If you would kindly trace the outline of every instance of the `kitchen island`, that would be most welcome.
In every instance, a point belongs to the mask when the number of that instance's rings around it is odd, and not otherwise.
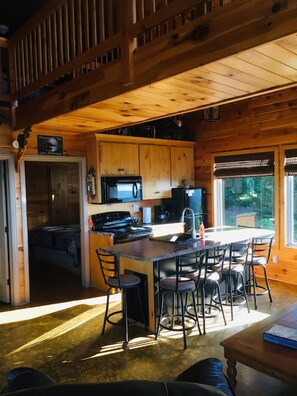
[[[121,271],[126,272],[132,272],[140,276],[142,280],[142,297],[147,307],[147,314],[148,327],[150,331],[155,332],[156,326],[156,314],[158,291],[158,276],[159,266],[168,265],[168,260],[172,259],[171,268],[175,270],[175,258],[181,255],[189,254],[203,249],[207,249],[215,246],[219,244],[210,240],[198,239],[178,244],[147,239],[142,239],[137,241],[101,248],[103,252],[117,254],[120,260]]]
[[[156,328],[156,309],[158,302],[158,273],[163,267],[168,266],[168,260],[171,260],[171,269],[175,268],[175,261],[176,257],[196,252],[200,250],[209,249],[219,245],[235,242],[254,237],[262,237],[275,233],[271,230],[237,227],[220,227],[206,230],[205,238],[195,240],[191,239],[181,243],[177,243],[169,242],[170,238],[166,241],[161,241],[157,239],[142,239],[137,241],[101,248],[101,250],[107,253],[118,254],[120,261],[121,271],[137,273],[143,280],[143,295],[148,313],[148,326],[150,331],[154,332]]]

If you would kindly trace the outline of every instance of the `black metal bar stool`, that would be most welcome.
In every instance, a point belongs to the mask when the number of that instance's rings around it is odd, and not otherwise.
[[[246,292],[244,284],[244,277],[245,267],[247,262],[249,249],[252,243],[252,239],[248,239],[243,241],[235,242],[230,244],[229,256],[225,258],[222,272],[222,276],[226,283],[225,288],[225,293],[222,293],[223,304],[231,307],[231,320],[233,320],[233,305],[240,305],[246,303],[247,310],[250,312],[250,310]]]
[[[203,320],[203,333],[206,334],[206,319],[207,315],[206,306],[210,315],[212,308],[219,310],[222,314],[225,326],[227,324],[226,319],[223,307],[220,289],[220,284],[222,276],[222,272],[226,251],[229,245],[223,245],[221,246],[215,247],[206,251],[206,258],[203,263],[200,267],[198,276],[197,287],[197,300],[199,297],[199,293],[201,296],[201,313]],[[210,288],[210,302],[206,305],[206,289],[208,285]]]
[[[257,296],[261,296],[268,293],[270,301],[272,303],[272,298],[268,280],[267,276],[266,265],[268,264],[270,257],[272,244],[274,237],[274,233],[265,237],[257,237],[253,238],[252,242],[251,251],[248,259],[247,264],[249,268],[249,280],[246,284],[246,290],[249,295],[253,295],[254,299],[254,304],[256,310],[257,308]],[[262,269],[264,274],[265,286],[259,285],[257,281],[255,270],[256,267]]]
[[[137,292],[138,303],[145,329],[147,328],[143,307],[140,295],[139,286],[142,280],[137,275],[131,274],[120,274],[120,267],[117,255],[103,253],[98,250],[96,250],[101,270],[105,284],[108,286],[107,295],[106,307],[102,331],[102,335],[105,333],[106,322],[115,325],[124,325],[125,333],[125,343],[128,343],[128,326],[137,322],[135,321],[128,321],[127,300],[127,293],[128,289],[135,288]],[[109,313],[109,300],[111,289],[117,289],[122,291],[122,309],[115,312]],[[114,315],[118,315],[121,314],[122,318],[120,321],[116,322],[111,319]]]
[[[186,332],[191,330],[196,326],[196,324],[200,335],[201,333],[198,316],[195,303],[194,306],[194,315],[187,314],[186,309],[186,303],[190,294],[192,301],[195,301],[196,283],[196,277],[198,273],[198,268],[203,255],[198,254],[190,257],[186,256],[181,256],[176,258],[176,271],[174,275],[164,278],[159,281],[159,293],[161,294],[158,319],[155,339],[157,339],[161,327],[168,330],[175,331],[183,331],[184,349],[187,349]],[[164,312],[164,304],[166,296],[172,296],[172,313]]]

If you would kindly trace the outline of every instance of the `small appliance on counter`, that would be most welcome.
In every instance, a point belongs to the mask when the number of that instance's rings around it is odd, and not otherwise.
[[[143,220],[142,218],[143,224],[151,224],[152,219],[151,216],[151,207],[143,207]]]
[[[156,223],[161,222],[165,222],[170,218],[170,214],[168,210],[162,205],[158,205],[154,206],[154,219]]]

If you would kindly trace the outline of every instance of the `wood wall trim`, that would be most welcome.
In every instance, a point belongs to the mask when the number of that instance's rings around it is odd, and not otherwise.
[[[192,147],[196,146],[194,141],[174,140],[173,140],[153,138],[148,138],[128,136],[119,135],[103,134],[96,134],[95,137],[96,141],[118,142],[123,143],[132,143],[145,144],[154,145],[175,146]]]

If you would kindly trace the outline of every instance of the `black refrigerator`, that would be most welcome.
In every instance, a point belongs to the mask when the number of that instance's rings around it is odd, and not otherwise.
[[[166,207],[170,214],[170,220],[176,221],[180,221],[183,209],[187,207],[193,209],[195,216],[195,228],[199,233],[199,227],[202,221],[204,226],[208,228],[207,219],[207,212],[206,207],[207,197],[206,188],[192,187],[194,188],[172,188],[172,199],[167,199],[164,203]],[[185,218],[185,222],[188,228],[191,228],[191,219],[188,211]]]

